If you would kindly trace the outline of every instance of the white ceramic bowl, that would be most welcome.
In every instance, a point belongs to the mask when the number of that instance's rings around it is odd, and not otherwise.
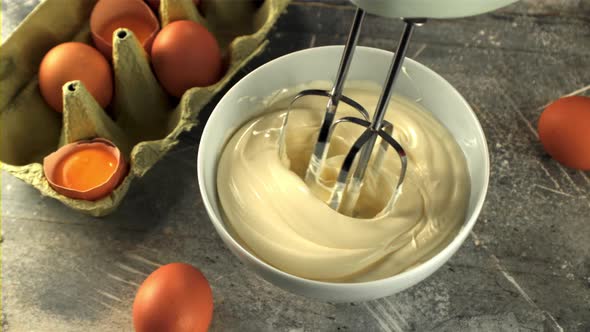
[[[437,255],[417,267],[389,278],[364,283],[334,283],[311,280],[288,274],[266,263],[245,249],[230,234],[221,214],[216,185],[216,179],[218,159],[226,142],[235,131],[248,120],[264,112],[260,105],[260,98],[267,97],[277,90],[316,80],[333,80],[342,51],[342,46],[330,46],[303,50],[282,57],[265,64],[249,74],[232,87],[216,106],[205,127],[199,147],[197,165],[200,190],[205,207],[220,237],[236,256],[264,279],[293,293],[329,301],[359,301],[380,298],[399,292],[420,282],[442,266],[459,248],[475,224],[483,204],[487,190],[489,175],[489,156],[484,133],[474,113],[468,104],[456,90],[440,76],[426,67],[410,59],[405,60],[404,66],[413,83],[406,75],[401,75],[396,85],[396,94],[415,97],[416,87],[425,92],[420,103],[431,112],[450,130],[466,156],[471,182],[471,195],[465,222],[454,240]],[[348,75],[348,80],[368,80],[382,84],[391,62],[393,53],[378,49],[358,47]]]

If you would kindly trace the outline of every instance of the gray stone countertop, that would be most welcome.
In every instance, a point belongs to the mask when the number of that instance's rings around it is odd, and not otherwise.
[[[447,264],[425,281],[402,293],[370,302],[337,304],[320,302],[292,295],[258,278],[235,258],[220,240],[207,217],[197,186],[196,151],[203,125],[183,137],[182,142],[133,187],[117,212],[101,220],[83,216],[48,198],[6,173],[2,173],[2,331],[132,331],[131,306],[137,286],[149,273],[162,264],[177,261],[188,262],[200,268],[210,281],[215,299],[213,331],[590,331],[590,173],[566,169],[545,154],[534,129],[544,105],[559,97],[571,94],[590,95],[590,0],[527,0],[483,16],[447,21],[433,21],[417,31],[408,55],[440,73],[464,95],[476,112],[487,135],[491,159],[491,181],[486,203],[471,236]],[[344,43],[354,10],[347,1],[293,1],[270,35],[267,49],[241,72],[238,78],[265,62],[293,51],[315,46]],[[401,23],[376,17],[367,18],[359,44],[393,50],[401,29]],[[2,37],[7,36],[39,0],[15,1],[2,1]],[[203,124],[218,98],[202,114]]]

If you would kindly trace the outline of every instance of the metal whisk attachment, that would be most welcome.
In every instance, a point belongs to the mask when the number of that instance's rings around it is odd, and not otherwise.
[[[344,49],[334,85],[331,91],[319,90],[305,90],[296,95],[291,102],[289,109],[284,119],[281,135],[281,153],[285,153],[285,134],[289,114],[294,102],[303,97],[310,96],[320,96],[328,98],[325,113],[314,149],[311,156],[305,176],[305,181],[308,185],[318,183],[329,149],[331,136],[336,126],[343,123],[350,123],[364,128],[363,132],[356,140],[346,155],[339,172],[328,203],[331,208],[345,214],[352,214],[359,198],[361,189],[377,138],[381,138],[379,149],[371,166],[375,172],[380,169],[386,152],[390,146],[397,154],[401,162],[401,168],[398,181],[391,198],[385,208],[389,211],[393,206],[396,197],[403,183],[407,166],[407,158],[403,147],[392,137],[394,126],[384,119],[396,79],[401,69],[414,27],[424,24],[425,19],[404,19],[405,26],[375,111],[372,120],[364,107],[352,99],[342,94],[344,84],[357,43],[360,30],[365,14],[364,10],[358,8],[355,15],[349,36]],[[336,120],[336,111],[340,101],[347,104],[360,113],[361,117],[347,116]],[[349,182],[351,170],[353,174]]]

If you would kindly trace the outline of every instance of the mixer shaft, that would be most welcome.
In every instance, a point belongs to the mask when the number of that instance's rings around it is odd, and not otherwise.
[[[330,207],[347,215],[354,215],[354,211],[377,139],[381,139],[380,148],[373,164],[373,168],[379,168],[388,147],[392,147],[399,157],[401,163],[399,179],[389,203],[386,208],[391,209],[403,182],[407,166],[407,159],[403,147],[392,137],[394,126],[384,119],[393,91],[396,80],[401,70],[405,56],[414,27],[424,24],[425,19],[404,19],[405,26],[386,78],[383,87],[373,118],[369,121],[369,113],[359,104],[350,98],[343,95],[343,89],[358,40],[365,13],[363,9],[358,8],[355,15],[347,41],[345,45],[333,87],[330,91],[318,90],[304,90],[295,96],[284,120],[281,138],[281,154],[285,154],[284,139],[284,134],[288,121],[289,112],[294,102],[300,98],[307,96],[326,96],[328,100],[318,136],[305,175],[305,182],[311,186],[319,182],[321,174],[330,146],[330,138],[336,126],[343,123],[348,123],[363,127],[365,131],[355,142],[346,156],[339,172],[328,203]],[[350,106],[361,114],[362,118],[354,117],[344,117],[337,120],[336,113],[338,106],[341,101]]]

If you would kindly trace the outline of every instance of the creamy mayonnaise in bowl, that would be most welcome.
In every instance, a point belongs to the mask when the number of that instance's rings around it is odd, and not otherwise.
[[[328,88],[335,75],[342,50],[341,45],[303,50],[287,55],[265,64],[249,74],[230,89],[217,105],[206,124],[199,146],[197,165],[200,191],[207,211],[220,237],[235,255],[261,277],[278,286],[296,294],[329,301],[357,301],[374,299],[397,293],[422,281],[443,265],[459,248],[473,227],[481,210],[487,190],[489,175],[489,155],[483,130],[470,106],[447,81],[426,67],[410,59],[406,59],[387,115],[394,125],[399,122],[399,132],[393,132],[402,145],[407,144],[410,156],[408,178],[391,216],[379,217],[379,207],[361,221],[339,215],[319,201],[304,195],[306,189],[302,182],[275,158],[272,137],[276,134],[280,117],[273,117],[271,112],[285,108],[275,106],[303,88]],[[391,62],[392,52],[358,46],[349,73],[347,91],[371,109],[377,96],[366,95],[365,91],[378,93]],[[240,128],[262,115],[267,119],[246,130]],[[386,179],[396,177],[394,173],[376,182],[392,188],[396,181],[386,184]],[[292,121],[304,123],[310,116],[302,113]],[[292,140],[296,145],[307,134],[303,131]],[[237,150],[255,148],[258,144],[267,144],[262,150]],[[237,131],[244,139],[233,138]]]

